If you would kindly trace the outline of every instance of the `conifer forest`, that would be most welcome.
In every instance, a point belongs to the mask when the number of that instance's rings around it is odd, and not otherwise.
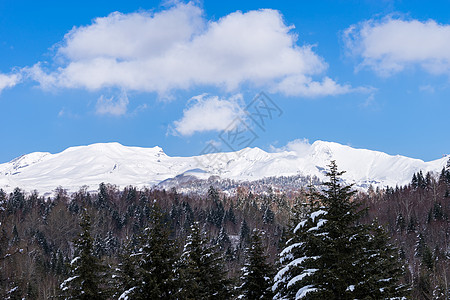
[[[343,183],[340,178],[342,171],[331,161],[325,182],[293,190],[288,194],[274,190],[255,194],[242,187],[234,194],[226,193],[218,187],[210,186],[207,194],[177,192],[175,188],[169,190],[128,187],[121,190],[107,183],[100,184],[96,192],[88,192],[85,188],[70,194],[62,187],[57,188],[50,198],[16,188],[10,195],[0,190],[0,299],[337,299],[449,299],[450,283],[450,172],[444,169],[438,177],[419,172],[404,186],[358,190]]]

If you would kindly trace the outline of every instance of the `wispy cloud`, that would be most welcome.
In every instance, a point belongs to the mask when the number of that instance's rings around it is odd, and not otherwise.
[[[410,20],[390,16],[379,20],[372,19],[349,27],[344,33],[344,39],[346,47],[350,54],[362,59],[358,68],[369,68],[373,70],[381,76],[388,76],[402,71],[410,67],[418,66],[427,72],[433,74],[450,74],[450,25],[446,24],[439,24],[433,20],[421,21],[412,19]]]
[[[333,96],[350,93],[351,92],[366,92],[370,90],[366,88],[352,88],[349,84],[343,85],[339,84],[329,77],[325,77],[322,81],[315,81],[310,77],[303,75],[299,75],[295,76],[290,76],[282,80],[272,91],[281,92],[289,96],[295,96],[312,97],[310,98],[333,95]]]
[[[118,116],[125,115],[127,111],[127,107],[129,103],[128,97],[124,91],[115,97],[110,97],[108,98],[103,95],[98,98],[96,105],[96,114],[101,115],[107,115]]]
[[[17,84],[22,80],[22,75],[19,73],[5,74],[1,74],[0,72],[0,92],[5,89],[8,88],[14,87]]]
[[[422,85],[420,86],[419,87],[419,91],[424,92],[433,93],[437,90],[436,89],[434,86],[430,85]]]
[[[302,139],[296,139],[292,141],[290,141],[284,146],[280,147],[276,147],[272,145],[270,146],[270,150],[273,152],[291,151],[295,152],[298,156],[303,157],[309,155],[311,152],[311,144],[310,144],[308,139],[304,138]]]

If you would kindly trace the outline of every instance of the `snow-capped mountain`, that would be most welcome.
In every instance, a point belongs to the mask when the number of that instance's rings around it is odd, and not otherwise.
[[[36,190],[41,193],[52,192],[58,185],[73,192],[85,185],[90,190],[95,190],[101,182],[114,184],[122,188],[128,185],[139,186],[152,186],[176,176],[190,176],[201,179],[207,179],[212,176],[239,181],[250,181],[273,176],[316,176],[320,179],[324,179],[324,172],[331,159],[336,161],[339,168],[346,171],[343,177],[348,183],[354,183],[360,187],[366,187],[371,184],[378,186],[392,186],[405,184],[410,181],[413,174],[421,170],[425,173],[429,171],[438,173],[448,161],[449,156],[429,162],[398,155],[393,156],[380,152],[362,149],[357,149],[331,142],[315,141],[307,150],[300,153],[293,151],[285,151],[270,153],[257,148],[248,148],[235,152],[221,153],[190,157],[171,157],[165,154],[160,147],[147,148],[129,147],[116,143],[102,143],[85,146],[72,147],[56,154],[37,152],[21,156],[7,163],[0,164],[0,188],[10,191],[17,186],[28,191]]]

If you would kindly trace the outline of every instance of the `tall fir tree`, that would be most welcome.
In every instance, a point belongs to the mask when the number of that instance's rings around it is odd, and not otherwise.
[[[122,286],[127,289],[122,291],[119,298],[140,299],[174,299],[177,289],[174,266],[177,260],[177,249],[175,243],[170,237],[170,226],[167,219],[158,206],[154,203],[151,213],[150,226],[144,229],[144,233],[140,237],[139,244],[131,254],[131,258],[126,258],[122,260],[122,270],[119,270],[119,275],[127,281]]]
[[[140,252],[136,250],[137,245],[138,246],[133,238],[127,238],[122,247],[118,255],[119,261],[114,273],[113,277],[114,289],[114,293],[113,295],[115,299],[124,299],[128,296],[132,294],[134,290],[136,290],[139,284],[138,267],[138,260],[135,254]]]
[[[265,300],[272,299],[273,297],[272,289],[273,267],[268,261],[268,257],[264,253],[264,247],[262,243],[261,234],[257,229],[254,229],[252,234],[250,246],[247,250],[247,254],[246,261],[242,269],[241,284],[238,289],[239,293],[239,299],[255,300],[258,299]]]
[[[240,227],[239,234],[239,239],[240,247],[245,248],[248,243],[250,239],[250,229],[245,219],[243,219],[243,220]]]
[[[327,174],[329,181],[324,184],[326,188],[319,197],[321,207],[313,210],[309,217],[298,223],[280,256],[281,267],[276,276],[273,288],[276,299],[400,299],[407,295],[406,287],[398,283],[403,271],[396,248],[390,244],[384,230],[375,224],[365,225],[358,223],[364,211],[351,199],[355,192],[351,190],[351,186],[342,185],[340,177],[343,173],[338,171],[336,164],[333,160],[329,166],[330,170]]]
[[[178,266],[179,282],[181,287],[177,296],[180,299],[227,299],[231,296],[229,290],[230,282],[226,277],[226,273],[224,266],[223,258],[217,248],[209,244],[207,239],[201,232],[198,222],[194,222],[191,227],[191,231],[186,241]]]
[[[97,300],[106,299],[108,298],[108,293],[105,287],[105,283],[107,275],[107,269],[101,263],[100,259],[95,256],[93,252],[93,239],[90,232],[91,228],[90,218],[86,210],[82,215],[80,223],[81,228],[81,232],[74,243],[77,255],[72,260],[70,264],[70,271],[69,276],[60,286],[63,300],[64,299]]]

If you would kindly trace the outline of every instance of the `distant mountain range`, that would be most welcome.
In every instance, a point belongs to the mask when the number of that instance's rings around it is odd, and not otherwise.
[[[85,185],[90,190],[96,190],[101,182],[113,184],[121,188],[130,185],[141,187],[146,186],[163,185],[169,182],[182,185],[186,178],[202,180],[232,180],[233,182],[256,181],[269,177],[274,178],[283,176],[296,178],[311,177],[321,180],[325,178],[324,173],[331,160],[336,160],[339,168],[346,171],[342,178],[349,183],[354,183],[357,187],[402,185],[410,182],[413,174],[419,171],[439,173],[446,164],[450,157],[448,156],[429,162],[398,155],[394,156],[381,152],[362,149],[358,149],[332,142],[316,141],[300,154],[293,151],[269,153],[257,148],[247,148],[234,152],[220,153],[189,157],[173,157],[166,155],[160,147],[146,148],[124,146],[118,143],[101,143],[84,146],[72,147],[56,154],[37,152],[21,156],[7,163],[0,164],[0,187],[7,191],[19,187],[27,191],[37,190],[41,194],[51,193],[58,185],[70,191],[75,191]]]

